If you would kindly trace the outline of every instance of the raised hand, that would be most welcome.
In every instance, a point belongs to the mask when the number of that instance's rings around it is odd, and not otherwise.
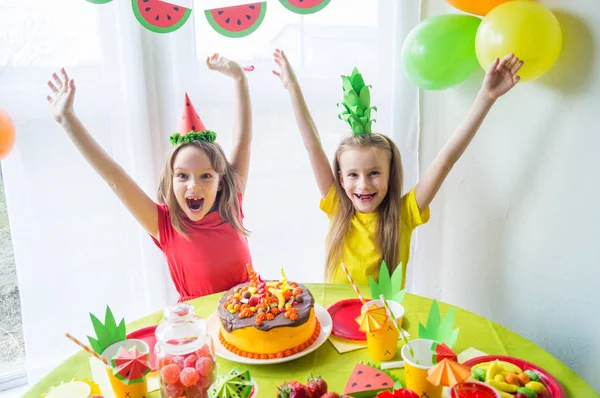
[[[74,114],[73,106],[76,89],[74,80],[69,78],[64,68],[61,68],[61,74],[62,78],[59,77],[57,73],[53,73],[52,77],[54,81],[50,80],[48,82],[48,86],[52,91],[52,95],[48,95],[47,98],[48,102],[52,105],[54,118],[58,123],[62,122],[64,117],[69,115]]]
[[[283,50],[276,49],[273,55],[275,64],[279,66],[280,71],[273,70],[272,73],[278,77],[281,81],[285,89],[289,89],[291,85],[297,82],[295,74],[292,67],[289,62]]]
[[[228,59],[220,56],[216,53],[206,59],[206,63],[209,69],[219,72],[234,79],[240,79],[244,77],[244,72],[240,65],[234,61]]]
[[[517,74],[523,65],[524,61],[519,61],[518,57],[511,53],[505,56],[502,60],[496,59],[489,68],[485,76],[482,87],[482,91],[488,95],[492,99],[497,99],[509,91],[519,82],[520,78]]]

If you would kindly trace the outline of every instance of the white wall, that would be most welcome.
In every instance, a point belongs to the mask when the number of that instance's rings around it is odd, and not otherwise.
[[[522,84],[498,102],[469,149],[452,172],[433,204],[431,222],[421,229],[418,252],[414,262],[413,273],[416,280],[428,280],[417,292],[438,298],[487,317],[530,339],[560,359],[600,392],[600,301],[595,293],[600,279],[600,188],[597,181],[600,171],[600,137],[598,125],[600,118],[600,6],[596,0],[561,1],[557,0],[540,0],[542,4],[554,10],[563,27],[564,47],[561,57],[553,69],[539,81]],[[479,71],[461,86],[443,92],[424,92],[422,98],[421,175],[470,106],[483,76],[483,71]],[[458,12],[441,0],[423,0],[423,18],[444,13]]]

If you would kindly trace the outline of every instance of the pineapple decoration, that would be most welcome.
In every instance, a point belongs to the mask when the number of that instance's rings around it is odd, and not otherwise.
[[[370,105],[371,101],[370,90],[371,86],[367,86],[357,68],[355,68],[350,76],[342,76],[344,94],[344,98],[343,102],[337,104],[339,108],[340,104],[344,109],[338,117],[349,124],[352,130],[355,135],[362,135],[371,134],[372,130],[372,123],[376,121],[370,118],[372,111],[377,111],[376,107]]]
[[[104,325],[96,316],[90,313],[90,317],[93,325],[96,336],[95,339],[89,336],[88,339],[93,350],[100,355],[110,346],[116,343],[126,340],[126,328],[124,319],[123,318],[117,326],[116,321],[110,307],[107,306],[106,309]]]

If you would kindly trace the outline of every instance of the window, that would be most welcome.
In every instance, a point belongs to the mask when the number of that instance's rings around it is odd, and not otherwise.
[[[0,315],[0,391],[23,383],[25,374],[24,368],[25,364],[25,354],[21,315],[21,308],[12,243],[2,176],[2,170],[0,166]]]

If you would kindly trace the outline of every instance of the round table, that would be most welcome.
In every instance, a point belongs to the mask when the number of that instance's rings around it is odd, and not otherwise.
[[[458,354],[470,346],[489,354],[505,355],[523,359],[544,368],[560,382],[570,397],[596,397],[600,396],[581,378],[560,361],[530,341],[491,321],[464,310],[457,308],[455,314],[455,327],[461,327],[455,350]],[[362,360],[369,361],[367,350],[363,349],[339,354],[330,342],[326,342],[316,351],[294,361],[273,365],[249,365],[239,364],[218,358],[217,367],[219,373],[226,373],[233,367],[250,370],[251,376],[259,384],[259,392],[262,397],[276,396],[276,387],[286,381],[297,380],[304,383],[309,374],[320,375],[327,381],[330,391],[335,391],[341,394],[356,363]],[[27,392],[24,397],[38,398],[52,386],[78,378],[90,378],[89,355],[82,350],[60,365]],[[412,340],[417,335],[419,322],[425,324],[432,300],[407,294],[403,303],[406,310],[403,327],[409,331]],[[306,284],[313,294],[317,303],[326,307],[333,303],[343,299],[356,297],[350,285]],[[215,311],[222,294],[217,294],[189,301],[195,308],[197,314],[206,319]],[[162,318],[162,312],[157,312],[131,323],[127,327],[128,332],[159,323]],[[404,369],[391,370],[404,383]],[[451,306],[440,303],[440,310],[443,316]],[[159,392],[153,392],[150,397],[160,397]]]

